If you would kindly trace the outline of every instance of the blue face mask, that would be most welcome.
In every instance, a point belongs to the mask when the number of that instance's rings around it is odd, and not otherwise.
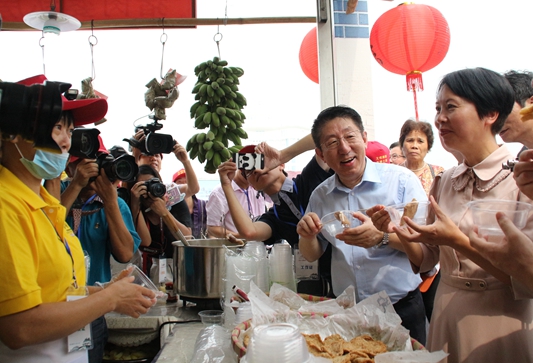
[[[67,161],[69,157],[69,153],[63,153],[59,154],[36,149],[36,152],[33,161],[31,161],[25,158],[16,144],[15,145],[21,156],[20,161],[33,176],[39,179],[43,179],[48,180],[58,178],[65,169]]]

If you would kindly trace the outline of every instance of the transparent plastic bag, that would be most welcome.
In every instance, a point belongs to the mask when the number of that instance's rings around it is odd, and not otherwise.
[[[202,329],[198,335],[195,344],[195,353],[190,363],[232,363],[237,362],[237,355],[232,348],[231,332],[222,326],[220,325],[211,325]]]

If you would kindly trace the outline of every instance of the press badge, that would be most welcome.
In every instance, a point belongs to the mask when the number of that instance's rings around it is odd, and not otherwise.
[[[84,327],[68,336],[68,353],[73,352],[90,349],[92,348],[91,325],[90,323]],[[86,297],[86,295],[67,295],[67,301],[74,301]]]

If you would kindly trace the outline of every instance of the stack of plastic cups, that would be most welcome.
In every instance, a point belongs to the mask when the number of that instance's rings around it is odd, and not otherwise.
[[[271,283],[277,283],[290,289],[291,290],[296,292],[296,282],[294,270],[294,260],[291,246],[287,243],[278,243],[273,246],[269,259],[270,277]]]
[[[250,282],[256,274],[256,258],[246,254],[226,254],[226,270],[223,303],[223,308],[226,315],[225,325],[228,329],[234,326],[235,314],[230,304],[230,298],[234,295],[233,286],[236,286],[248,293],[250,289]]]
[[[267,254],[266,247],[264,243],[259,241],[251,241],[246,244],[243,251],[256,259],[256,274],[253,279],[254,283],[264,292],[269,292],[270,283]]]
[[[296,362],[301,363],[308,362],[310,357],[307,345],[297,326],[291,324],[281,323],[279,324],[269,324],[256,327],[253,331],[250,343],[247,349],[246,358],[246,363],[269,363],[273,362],[280,363],[292,363]]]

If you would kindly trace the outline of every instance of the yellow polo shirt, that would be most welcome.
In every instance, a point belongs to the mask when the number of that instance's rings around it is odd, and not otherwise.
[[[84,257],[80,242],[65,221],[66,209],[41,186],[41,198],[31,190],[6,168],[0,165],[0,311],[0,317],[30,309],[43,303],[65,301],[68,288],[73,284],[73,265],[77,284],[84,287],[86,279]],[[64,240],[67,241],[71,254],[67,252]]]

